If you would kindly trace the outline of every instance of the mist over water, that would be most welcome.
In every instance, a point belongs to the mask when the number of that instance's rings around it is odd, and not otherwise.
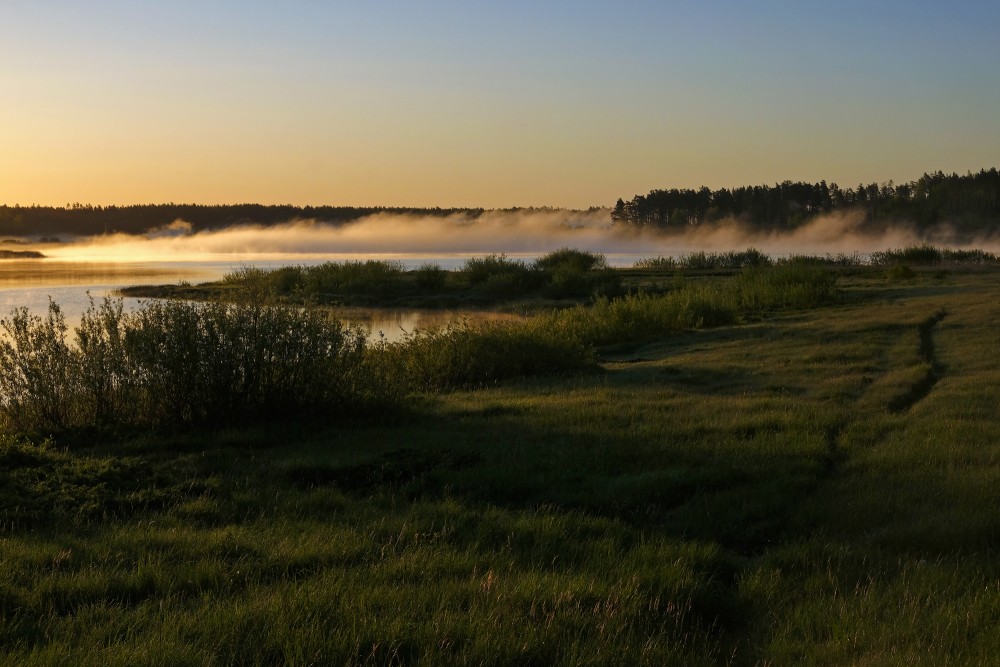
[[[295,220],[274,226],[242,225],[219,230],[195,231],[183,220],[142,235],[112,234],[41,247],[46,256],[63,261],[112,262],[237,262],[385,258],[412,259],[465,258],[492,253],[504,253],[514,256],[537,256],[565,246],[604,253],[612,264],[626,266],[643,257],[676,256],[689,252],[739,250],[752,246],[770,255],[860,253],[927,242],[958,247],[1000,248],[999,239],[986,237],[958,244],[945,228],[928,237],[904,222],[873,233],[862,229],[862,213],[839,213],[822,216],[790,232],[760,231],[733,221],[690,227],[679,233],[611,225],[607,210],[584,211],[540,210],[485,212],[478,216],[459,214],[443,217],[411,215],[380,214],[338,225],[308,220]]]
[[[516,212],[504,211],[470,215],[433,216],[381,214],[339,225],[308,220],[294,220],[274,226],[242,225],[219,230],[195,231],[190,223],[181,220],[142,235],[114,234],[26,246],[41,250],[47,259],[0,261],[0,316],[5,316],[15,307],[23,306],[43,314],[51,298],[61,305],[71,326],[75,326],[92,297],[101,298],[126,285],[209,281],[246,265],[270,268],[292,264],[310,265],[333,260],[397,259],[410,269],[430,261],[448,269],[460,268],[468,258],[497,252],[529,259],[566,247],[603,253],[612,266],[631,266],[640,259],[661,256],[677,257],[696,251],[719,252],[754,247],[768,255],[866,253],[925,242],[957,248],[973,247],[1000,252],[1000,238],[985,236],[962,244],[946,229],[937,229],[934,235],[921,234],[904,222],[874,233],[863,229],[861,212],[826,215],[787,233],[765,232],[734,221],[696,226],[672,233],[611,224],[607,209],[586,212],[537,209]],[[414,328],[432,325],[424,314],[387,312],[358,316],[374,335],[381,331],[392,337]],[[125,307],[136,308],[140,301],[128,299]]]

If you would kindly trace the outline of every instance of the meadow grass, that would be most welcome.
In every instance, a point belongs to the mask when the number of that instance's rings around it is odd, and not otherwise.
[[[544,665],[991,664],[1000,648],[994,622],[1000,607],[998,546],[1000,368],[994,355],[1000,288],[996,272],[971,270],[939,276],[920,270],[903,283],[876,271],[839,278],[837,298],[794,309],[777,298],[775,305],[712,327],[663,330],[627,348],[604,349],[595,371],[491,383],[479,389],[418,394],[401,421],[297,426],[292,423],[176,434],[38,440],[9,437],[0,442],[0,514],[0,652],[12,664],[447,664]],[[703,282],[740,304],[736,280]],[[913,391],[930,369],[936,378],[928,390]]]

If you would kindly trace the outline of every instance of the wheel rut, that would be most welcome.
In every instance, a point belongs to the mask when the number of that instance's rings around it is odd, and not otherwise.
[[[946,310],[941,310],[925,320],[918,326],[919,344],[919,351],[927,366],[925,373],[905,392],[889,402],[888,409],[894,413],[900,413],[908,410],[927,396],[944,374],[944,368],[936,356],[933,334],[935,328],[947,315]]]

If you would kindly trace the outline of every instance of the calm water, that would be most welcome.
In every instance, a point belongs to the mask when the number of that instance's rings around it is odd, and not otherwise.
[[[90,298],[100,300],[122,287],[141,284],[174,284],[184,281],[195,283],[216,280],[235,269],[244,266],[271,268],[291,264],[303,265],[320,264],[327,259],[298,261],[278,260],[257,260],[246,262],[195,261],[181,262],[128,263],[121,262],[93,263],[44,260],[0,260],[0,317],[6,318],[14,308],[25,306],[37,314],[45,314],[50,300],[59,305],[71,329],[78,325],[82,314],[88,307]],[[461,319],[490,319],[512,317],[494,313],[459,311],[431,311],[384,309],[351,309],[345,312],[345,321],[362,326],[374,337],[382,335],[389,340],[397,340],[415,329],[425,329],[443,326]],[[443,258],[417,258],[402,262],[410,269],[430,261],[447,268],[459,267],[465,259]],[[125,298],[125,308],[134,309],[141,303],[139,299]]]

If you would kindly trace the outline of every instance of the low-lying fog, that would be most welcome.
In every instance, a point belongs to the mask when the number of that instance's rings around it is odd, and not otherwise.
[[[460,214],[445,217],[379,214],[341,225],[299,219],[275,226],[242,225],[215,231],[193,231],[191,225],[181,220],[143,235],[112,234],[38,247],[49,257],[57,260],[102,262],[227,261],[333,259],[388,258],[414,259],[461,258],[500,252],[515,256],[536,256],[565,246],[604,253],[613,265],[629,265],[643,257],[682,255],[686,252],[740,250],[751,246],[771,255],[865,253],[927,241],[954,247],[976,247],[994,251],[1000,244],[996,238],[983,237],[972,243],[955,244],[945,229],[932,238],[921,236],[905,223],[874,234],[861,231],[861,214],[836,214],[820,217],[789,233],[758,231],[734,222],[690,227],[681,233],[666,233],[611,225],[607,210],[584,212],[530,210],[518,212],[487,212],[475,218]]]

